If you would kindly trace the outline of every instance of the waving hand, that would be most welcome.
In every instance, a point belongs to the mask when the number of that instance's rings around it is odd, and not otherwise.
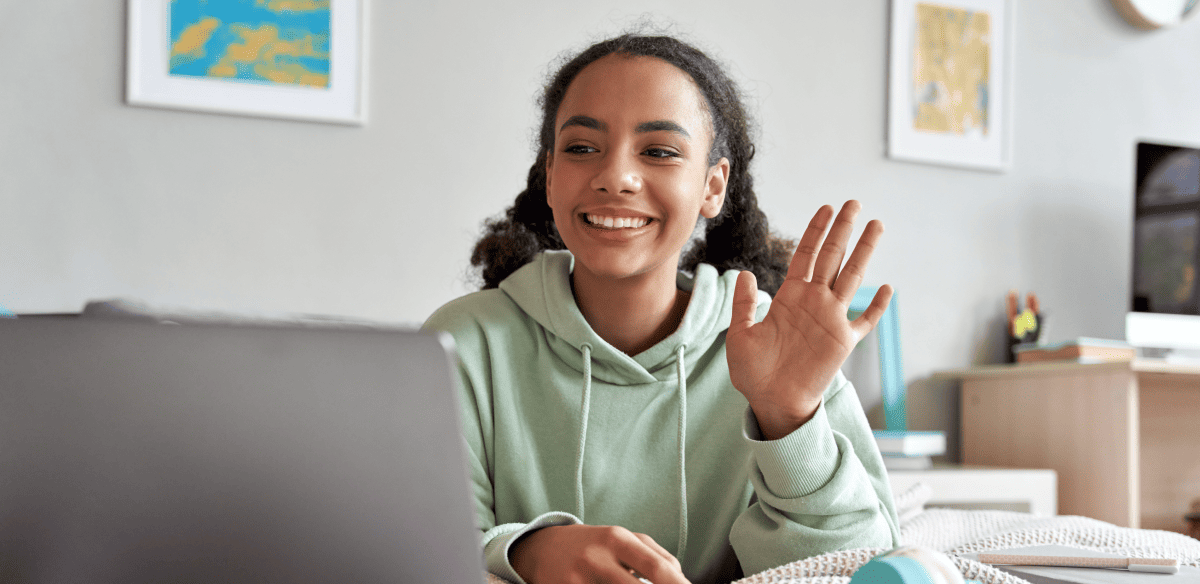
[[[733,386],[744,394],[754,412],[765,439],[777,439],[789,434],[814,415],[824,392],[855,345],[875,327],[891,300],[891,286],[881,286],[867,309],[853,322],[847,316],[849,305],[861,283],[868,262],[884,229],[878,220],[868,222],[848,261],[842,266],[855,218],[862,206],[852,199],[843,206],[830,228],[833,210],[828,204],[819,209],[800,240],[788,270],[787,277],[772,301],[768,314],[760,324],[755,322],[757,281],[753,273],[744,270],[737,279],[732,320],[727,337],[727,356]]]

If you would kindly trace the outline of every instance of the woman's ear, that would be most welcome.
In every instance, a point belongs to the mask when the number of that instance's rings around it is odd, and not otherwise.
[[[719,161],[708,169],[706,180],[706,190],[700,213],[705,217],[711,219],[715,217],[720,213],[725,199],[730,170],[730,161],[726,158],[722,157]]]

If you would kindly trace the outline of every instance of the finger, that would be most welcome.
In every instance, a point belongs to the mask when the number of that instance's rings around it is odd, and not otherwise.
[[[617,558],[623,566],[633,570],[642,577],[649,580],[655,584],[688,584],[676,562],[669,561],[639,538],[632,538],[628,540],[621,539],[621,545],[614,550],[617,554]]]
[[[676,570],[682,571],[681,566],[677,558],[656,542],[653,538],[648,535],[639,533],[634,534],[648,547],[674,566]]]
[[[643,576],[637,573],[633,570],[621,565],[611,565],[605,569],[596,571],[588,581],[592,582],[608,584],[645,584]]]
[[[590,583],[603,584],[645,584],[638,578],[642,577],[620,563],[613,563],[610,557],[609,563],[583,571],[580,575],[584,577],[582,581]],[[563,581],[573,581],[577,582],[582,580],[564,578]]]
[[[868,307],[860,316],[850,323],[852,329],[855,333],[858,340],[864,338],[879,322],[886,310],[893,295],[893,290],[891,286],[885,284],[879,288]]]
[[[867,223],[852,253],[834,282],[832,288],[835,295],[844,303],[848,304],[852,299],[865,276],[866,268],[875,250],[884,230],[882,223],[877,220],[872,220]]]
[[[735,286],[732,310],[732,318],[728,334],[735,334],[751,327],[756,323],[757,297],[757,283],[755,275],[747,269],[738,274]]]
[[[787,279],[800,279],[808,282],[812,276],[814,266],[826,231],[833,216],[833,210],[831,206],[825,205],[818,209],[801,238],[790,262],[787,274]]]
[[[861,204],[855,200],[850,200],[845,203],[834,221],[828,235],[822,245],[815,264],[811,281],[815,283],[832,286],[837,277],[853,227],[854,220],[861,208]]]

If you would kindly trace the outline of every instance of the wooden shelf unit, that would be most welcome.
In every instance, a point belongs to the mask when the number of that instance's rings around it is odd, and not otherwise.
[[[1058,513],[1065,515],[1083,515],[1123,526],[1183,532],[1190,501],[1200,496],[1200,365],[1176,364],[1155,360],[1137,359],[1126,362],[1087,364],[1067,362],[988,366],[940,373],[962,379],[961,440],[963,464],[1055,469],[1058,481]]]
[[[1026,512],[1041,516],[1053,516],[1057,514],[1055,471],[1047,469],[1013,469],[973,466],[949,465],[936,465],[932,468],[920,470],[889,470],[888,474],[894,495],[899,495],[919,482],[930,486],[931,496],[925,507],[946,507],[964,509],[991,509]]]

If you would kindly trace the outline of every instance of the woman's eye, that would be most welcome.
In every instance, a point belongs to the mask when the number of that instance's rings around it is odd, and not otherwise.
[[[595,148],[590,146],[584,145],[570,145],[564,148],[564,153],[575,154],[586,154],[595,152],[599,151]]]
[[[644,151],[644,154],[656,158],[667,158],[680,156],[679,154],[671,150],[659,148],[650,148]]]

